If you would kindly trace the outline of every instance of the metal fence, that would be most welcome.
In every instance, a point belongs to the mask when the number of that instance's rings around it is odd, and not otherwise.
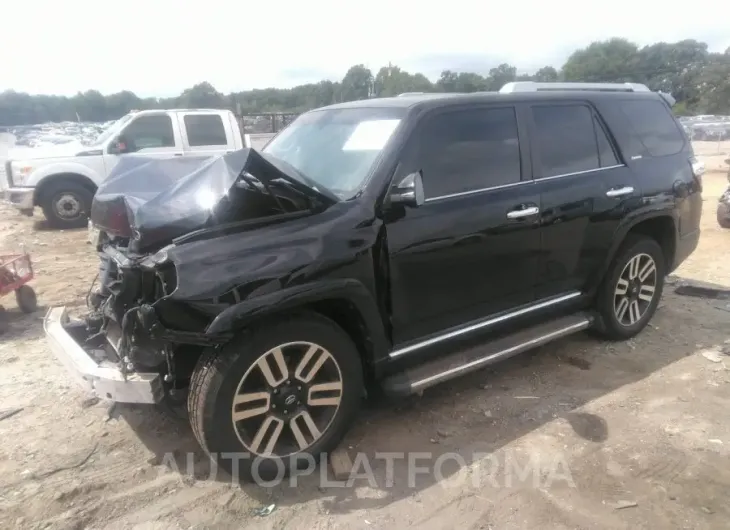
[[[244,134],[275,134],[292,122],[298,115],[298,113],[244,113],[239,116],[242,130]]]

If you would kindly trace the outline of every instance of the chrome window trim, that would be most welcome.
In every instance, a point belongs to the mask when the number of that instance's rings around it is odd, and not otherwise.
[[[485,192],[515,187],[527,184],[533,184],[539,181],[552,180],[566,177],[598,172],[627,166],[624,164],[617,164],[610,166],[563,174],[547,177],[537,177],[533,179],[521,181],[513,183],[495,186],[444,195],[425,199],[426,203],[481,193]]]
[[[574,299],[582,295],[581,291],[575,291],[556,298],[549,299],[500,316],[486,319],[466,327],[444,333],[405,347],[393,351],[388,355],[392,359],[413,351],[446,341],[472,332],[507,320]]]

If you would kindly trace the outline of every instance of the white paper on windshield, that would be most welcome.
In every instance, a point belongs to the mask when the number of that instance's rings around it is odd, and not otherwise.
[[[366,150],[379,150],[383,148],[397,126],[401,120],[395,119],[377,120],[365,121],[358,124],[342,148],[343,151]]]

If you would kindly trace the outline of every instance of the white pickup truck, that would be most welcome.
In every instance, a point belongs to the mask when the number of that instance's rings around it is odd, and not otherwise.
[[[242,135],[237,119],[231,111],[199,109],[133,111],[117,120],[99,136],[93,144],[80,149],[78,145],[68,147],[64,152],[64,146],[55,147],[52,151],[30,150],[19,159],[10,159],[5,162],[6,182],[0,183],[4,189],[5,199],[26,215],[32,215],[35,206],[40,206],[51,225],[61,228],[84,226],[98,185],[105,179],[122,156],[129,154],[154,158],[215,155],[251,146],[248,135]]]

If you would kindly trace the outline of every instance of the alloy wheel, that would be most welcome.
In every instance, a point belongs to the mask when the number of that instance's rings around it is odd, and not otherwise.
[[[282,458],[308,449],[327,431],[339,408],[343,390],[343,382],[340,368],[332,354],[322,346],[309,342],[290,342],[274,347],[259,357],[244,374],[235,392],[232,405],[232,418],[234,430],[243,446],[252,453],[259,456]]]
[[[614,311],[617,321],[624,326],[633,326],[644,316],[654,300],[657,284],[657,268],[654,260],[649,254],[641,253],[631,258],[623,269],[618,279],[614,293]]]

